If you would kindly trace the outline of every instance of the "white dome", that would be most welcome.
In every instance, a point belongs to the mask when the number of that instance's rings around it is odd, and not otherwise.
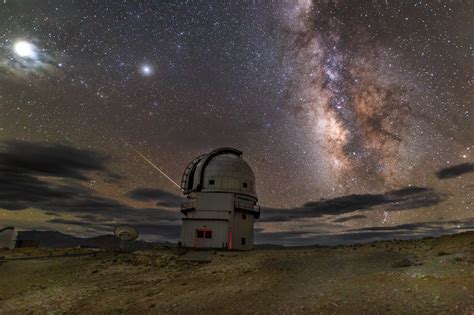
[[[256,198],[255,176],[249,165],[241,158],[242,152],[231,148],[220,148],[208,154],[199,156],[190,163],[183,174],[182,187],[185,194],[195,191],[212,192],[232,192],[250,196]]]

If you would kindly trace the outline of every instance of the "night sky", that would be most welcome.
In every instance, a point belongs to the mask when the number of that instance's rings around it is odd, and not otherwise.
[[[145,239],[176,241],[179,236],[181,192],[133,151],[132,146],[162,168],[173,179],[179,183],[184,168],[193,158],[223,145],[240,149],[256,173],[258,197],[264,213],[256,228],[256,241],[281,244],[334,243],[452,233],[474,228],[474,96],[473,81],[474,3],[470,1],[220,1],[26,1],[5,0],[0,6],[0,226],[12,225],[25,229],[51,229],[82,236],[108,233],[119,223],[137,224]]]

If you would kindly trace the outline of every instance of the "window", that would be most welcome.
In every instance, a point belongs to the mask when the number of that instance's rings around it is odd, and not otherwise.
[[[243,188],[247,188],[247,186],[248,186],[246,182],[243,182],[242,186],[243,184]]]
[[[209,180],[209,185],[214,185],[215,184],[215,180]]]
[[[242,219],[244,219],[245,221],[246,217],[246,213],[242,213]]]
[[[196,237],[198,238],[202,238],[211,239],[212,237],[212,230],[202,229],[196,229]]]
[[[246,239],[247,238],[243,237],[241,239],[241,245],[246,245]]]

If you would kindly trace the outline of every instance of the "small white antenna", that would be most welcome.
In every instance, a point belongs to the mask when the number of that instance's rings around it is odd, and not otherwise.
[[[117,226],[114,230],[114,235],[123,241],[133,241],[137,239],[139,235],[139,232],[137,228],[130,225],[119,225],[121,226]]]
[[[121,226],[117,226],[114,230],[114,236],[120,239],[120,251],[122,252],[126,252],[126,245],[134,241],[138,238],[139,234],[139,232],[137,228],[133,226],[129,225],[119,225]]]

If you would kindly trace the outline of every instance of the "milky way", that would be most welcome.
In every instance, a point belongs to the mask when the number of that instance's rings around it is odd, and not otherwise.
[[[341,2],[322,2],[300,1],[288,6],[283,17],[288,47],[287,63],[295,77],[290,90],[297,116],[309,131],[309,141],[314,141],[315,170],[317,174],[326,173],[327,184],[340,191],[362,191],[376,187],[389,187],[410,182],[415,174],[411,170],[417,167],[428,152],[419,148],[428,145],[430,141],[444,142],[443,131],[435,128],[433,122],[424,132],[431,133],[431,139],[427,139],[420,130],[422,112],[428,108],[431,117],[437,115],[428,99],[420,100],[420,94],[435,92],[428,83],[415,78],[420,75],[410,64],[410,58],[402,57],[402,47],[392,45],[402,38],[397,32],[395,23],[392,27],[387,27],[388,19],[394,19],[393,9],[386,5],[374,4],[371,8],[355,6]],[[395,4],[396,11],[400,12],[404,6]],[[369,15],[375,16],[368,24],[365,18]],[[465,147],[469,146],[469,141],[462,141]],[[394,39],[387,41],[387,36]]]

